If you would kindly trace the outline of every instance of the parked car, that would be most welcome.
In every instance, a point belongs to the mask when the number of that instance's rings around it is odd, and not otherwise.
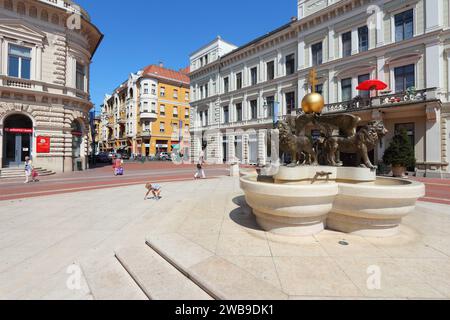
[[[110,163],[111,161],[111,159],[107,153],[98,153],[100,154],[96,155],[96,162],[101,163]]]
[[[159,155],[159,159],[163,161],[170,161],[171,159],[170,155],[166,152],[161,152]]]

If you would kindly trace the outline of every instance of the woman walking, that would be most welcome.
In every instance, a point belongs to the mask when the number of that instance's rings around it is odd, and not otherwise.
[[[205,156],[204,150],[202,150],[200,154],[199,159],[197,165],[197,171],[193,178],[196,180],[200,178],[205,179],[206,179],[206,176],[203,168]]]
[[[32,162],[30,158],[31,157],[26,157],[25,160],[25,177],[26,179],[24,183],[26,184],[30,182],[30,177],[32,177],[33,167]],[[32,178],[33,180],[35,179],[33,178]]]

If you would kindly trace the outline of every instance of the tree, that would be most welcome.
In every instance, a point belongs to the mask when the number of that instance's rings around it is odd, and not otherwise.
[[[399,166],[409,168],[415,167],[416,163],[414,149],[412,145],[405,129],[402,129],[393,139],[389,147],[385,152],[383,159],[384,163],[388,165],[395,166]]]

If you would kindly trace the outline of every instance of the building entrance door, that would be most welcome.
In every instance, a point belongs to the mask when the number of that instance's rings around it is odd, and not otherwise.
[[[31,157],[32,151],[32,132],[33,132],[31,120],[27,117],[22,115],[12,115],[5,120],[5,125],[3,137],[3,143],[4,147],[3,152],[3,165],[6,167],[20,167],[25,161],[26,157]]]

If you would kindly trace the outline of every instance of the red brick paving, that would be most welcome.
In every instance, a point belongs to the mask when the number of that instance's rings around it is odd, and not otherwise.
[[[0,182],[0,201],[9,200],[14,200],[26,198],[93,190],[142,184],[152,181],[157,182],[184,181],[192,179],[196,169],[194,165],[175,165],[169,162],[149,162],[145,163],[125,163],[125,175],[121,177],[113,177],[112,165],[105,166],[82,172],[62,174],[49,177],[42,177],[41,182],[26,185],[22,183],[23,179]],[[423,178],[412,178],[412,180],[419,181],[426,184],[426,195],[421,201],[450,205],[450,180],[433,179]],[[206,173],[209,178],[212,178],[228,174],[227,166],[222,165],[220,166],[206,166]]]
[[[125,175],[116,177],[113,174],[112,166],[108,166],[97,168],[83,172],[70,173],[57,175],[48,177],[41,177],[40,182],[36,183],[24,184],[22,179],[12,180],[8,180],[0,182],[0,201],[13,200],[51,195],[77,192],[142,184],[149,182],[157,182],[161,183],[166,182],[192,180],[196,170],[195,165],[175,165],[169,162],[163,163],[158,162],[150,163],[125,163]],[[226,166],[206,166],[205,170],[208,178],[212,178],[228,174]]]

